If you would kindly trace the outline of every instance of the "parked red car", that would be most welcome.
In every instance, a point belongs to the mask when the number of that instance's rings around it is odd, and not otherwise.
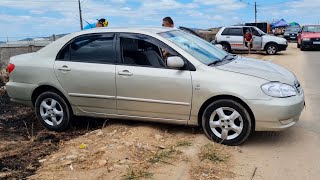
[[[320,48],[320,25],[305,25],[307,26],[303,26],[302,30],[299,32],[298,36],[298,40],[297,47],[301,49],[302,51],[308,48]]]

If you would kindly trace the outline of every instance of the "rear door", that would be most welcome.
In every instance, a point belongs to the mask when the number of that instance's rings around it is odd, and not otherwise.
[[[244,42],[243,31],[241,27],[232,27],[228,28],[225,28],[221,35],[225,37],[226,41],[230,44],[232,50],[240,50],[244,49]]]
[[[116,114],[116,106],[115,65],[116,59],[115,42],[115,33],[105,33],[103,34],[98,34],[81,36],[76,38],[62,49],[57,58],[54,65],[54,68],[56,76],[61,85],[68,94],[70,96],[72,105],[76,105],[81,111],[89,113],[99,113]]]

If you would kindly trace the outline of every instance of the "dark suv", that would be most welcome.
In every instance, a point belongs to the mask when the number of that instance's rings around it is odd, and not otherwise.
[[[298,34],[301,29],[301,28],[297,26],[298,27],[294,27],[290,26],[291,27],[287,27],[284,34],[284,38],[288,40],[297,40],[297,38]]]

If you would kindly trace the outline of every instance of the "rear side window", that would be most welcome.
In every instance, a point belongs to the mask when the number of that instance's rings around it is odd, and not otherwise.
[[[116,61],[116,56],[114,46],[114,36],[94,35],[89,36],[79,37],[65,47],[60,53],[58,57],[59,60],[78,62],[93,63],[100,63],[104,64],[115,63]]]
[[[236,36],[241,36],[243,35],[242,30],[242,28],[226,28],[222,33],[221,35]]]

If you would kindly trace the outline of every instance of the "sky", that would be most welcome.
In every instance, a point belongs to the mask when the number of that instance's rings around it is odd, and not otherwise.
[[[254,22],[254,0],[81,0],[82,13],[84,26],[88,24],[84,21],[91,23],[95,23],[97,19],[104,18],[109,21],[109,27],[130,27],[153,26],[161,26],[163,17],[169,16],[173,18],[176,26],[182,26],[196,28],[208,28],[250,22]],[[80,25],[78,5],[78,0],[0,0],[0,41],[10,41],[22,39],[29,37],[38,37],[49,36],[53,34],[57,34],[74,32],[80,30]],[[257,4],[257,18],[259,22],[271,22],[283,18],[288,22],[295,21],[302,24],[318,24],[320,20],[320,0],[270,0],[266,1],[260,0],[256,0]]]

